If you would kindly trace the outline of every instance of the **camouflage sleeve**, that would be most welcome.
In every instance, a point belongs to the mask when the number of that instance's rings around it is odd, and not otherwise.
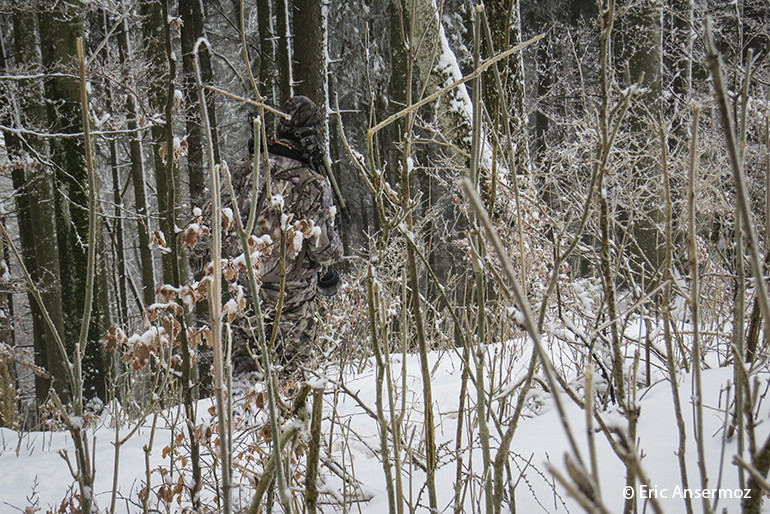
[[[343,246],[334,225],[336,208],[333,203],[331,188],[326,178],[315,182],[315,194],[319,201],[313,202],[316,211],[307,216],[315,220],[315,225],[320,228],[320,235],[308,241],[308,255],[310,259],[322,265],[328,265],[340,259],[343,254]]]

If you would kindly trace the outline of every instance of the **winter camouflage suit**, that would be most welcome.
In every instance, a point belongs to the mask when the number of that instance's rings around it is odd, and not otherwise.
[[[305,97],[291,97],[282,110],[292,116],[291,120],[280,120],[277,132],[278,139],[269,146],[270,191],[266,193],[266,178],[264,160],[260,165],[258,194],[254,195],[259,210],[253,233],[258,237],[268,235],[272,241],[269,255],[259,261],[258,278],[261,283],[259,294],[268,341],[272,332],[279,300],[282,262],[285,270],[285,291],[281,308],[275,350],[278,361],[289,374],[307,361],[315,344],[317,321],[315,300],[319,271],[339,259],[343,253],[342,244],[334,227],[335,209],[329,182],[303,156],[299,143],[294,136],[294,129],[309,126],[317,129],[321,122],[320,113],[314,103]],[[233,179],[242,219],[247,219],[251,204],[252,163],[251,159],[233,170]],[[237,337],[234,342],[233,363],[236,372],[253,370],[256,366],[245,346],[251,338]]]

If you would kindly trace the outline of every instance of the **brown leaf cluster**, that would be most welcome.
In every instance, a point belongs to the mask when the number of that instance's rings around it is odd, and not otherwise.
[[[188,343],[191,349],[194,349],[203,344],[204,345],[211,346],[212,334],[210,328],[206,327],[190,327],[188,330]]]
[[[210,230],[208,226],[203,223],[202,216],[198,216],[183,229],[181,238],[182,244],[184,248],[192,249],[197,243],[201,239],[210,235]]]
[[[157,246],[159,250],[163,253],[170,253],[171,250],[168,246],[163,232],[159,230],[154,230],[150,235],[150,244]]]
[[[184,302],[184,303],[191,311],[199,301],[206,299],[206,289],[203,283],[198,282],[191,285],[187,285],[180,288],[178,294],[178,298]]]
[[[40,162],[30,157],[9,159],[0,164],[0,174],[5,175],[10,175],[13,171],[18,170],[28,172],[36,170],[39,166]]]
[[[258,237],[252,234],[247,241],[251,254],[258,253],[268,256],[272,251],[272,239],[268,237]]]
[[[228,208],[223,208],[221,212],[221,220],[223,232],[228,233],[234,230],[235,226],[235,222],[234,215],[232,209]]]
[[[189,145],[185,136],[184,138],[180,139],[174,138],[173,157],[174,163],[178,163],[181,157],[187,155]],[[168,142],[163,142],[160,146],[158,150],[158,154],[161,159],[165,162],[167,158],[168,150]]]
[[[177,319],[183,312],[182,306],[173,301],[167,303],[156,303],[147,307],[144,314],[145,331],[128,337],[121,328],[114,326],[110,327],[103,339],[103,344],[106,351],[123,351],[122,361],[136,371],[143,369],[149,362],[153,355],[158,356],[162,355],[169,345],[178,346],[180,342],[181,325]],[[172,356],[170,364],[174,367],[181,366],[181,359],[177,356]],[[160,289],[159,296],[170,295],[170,287]]]
[[[126,347],[122,359],[124,363],[130,365],[133,370],[137,371],[142,369],[148,364],[153,351],[161,348],[163,343],[163,339],[158,328],[154,327],[140,337],[132,337],[126,343]],[[147,334],[151,336],[148,342]]]
[[[105,351],[112,351],[126,344],[128,340],[128,338],[121,328],[115,326],[111,326],[108,331],[103,340],[103,343]]]
[[[224,278],[228,281],[232,281],[236,280],[238,275],[236,267],[232,259],[226,259],[228,260],[223,260],[222,265],[222,274]]]
[[[196,442],[200,444],[210,444],[215,433],[216,426],[212,424],[206,423],[207,424],[197,425],[194,430],[194,437]]]
[[[232,323],[240,312],[244,311],[246,308],[246,297],[244,288],[236,282],[230,284],[229,288],[232,298],[223,306],[222,315],[227,317],[227,322]]]
[[[183,493],[185,489],[184,484],[184,478],[180,473],[175,482],[172,480],[170,471],[164,467],[160,467],[155,470],[161,474],[163,483],[158,489],[156,493],[159,499],[167,505],[169,505],[176,500],[177,505],[181,505]]]
[[[181,305],[172,299],[167,302],[159,302],[146,307],[144,312],[145,326],[155,323],[158,319],[161,319],[164,313],[169,312],[176,316],[181,316],[183,313],[183,309]]]

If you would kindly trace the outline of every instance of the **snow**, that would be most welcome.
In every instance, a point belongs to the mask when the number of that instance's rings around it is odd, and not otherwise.
[[[239,310],[238,304],[235,299],[231,298],[225,304],[222,309],[222,315],[225,316],[232,313],[237,313]]]
[[[178,89],[174,89],[174,100],[177,105],[182,106],[184,105],[184,95],[182,91]]]
[[[676,379],[687,435],[686,456],[690,493],[683,489],[677,455],[679,436],[673,409],[672,389],[662,370],[655,371],[652,385],[634,392],[640,414],[636,436],[642,465],[651,482],[626,491],[625,468],[603,434],[594,432],[601,497],[609,512],[622,512],[625,494],[635,494],[640,512],[651,511],[649,500],[654,497],[665,512],[684,512],[684,495],[691,494],[695,511],[702,512],[701,496],[709,496],[715,511],[737,512],[743,495],[732,460],[739,452],[736,439],[726,439],[727,407],[734,401],[733,367],[703,369],[705,461],[710,481],[705,489],[700,481],[693,424],[693,374],[681,372]],[[379,455],[379,424],[369,413],[376,411],[376,383],[373,357],[355,369],[328,364],[309,385],[325,389],[322,437],[324,441],[319,489],[325,502],[324,512],[343,512],[342,501],[347,498],[347,510],[375,514],[388,511],[385,477]],[[511,444],[509,456],[517,512],[582,512],[581,508],[553,478],[549,465],[565,475],[565,454],[591,468],[585,412],[563,393],[559,393],[580,456],[572,455],[552,394],[537,386],[527,394],[523,415]],[[131,499],[120,501],[119,512],[141,512],[138,496],[145,479],[145,447],[149,448],[153,487],[176,484],[180,476],[189,483],[189,474],[161,471],[187,457],[185,446],[175,447],[169,459],[169,447],[185,433],[181,406],[159,411],[153,436],[153,414],[143,420],[129,420],[114,401],[93,423],[88,416],[71,420],[86,429],[88,443],[94,442],[95,481],[93,495],[101,513],[111,501],[116,436],[123,438],[139,423],[139,428],[120,448],[117,497]],[[54,509],[76,486],[61,452],[75,453],[69,432],[19,432],[0,428],[0,509],[22,510],[29,506]],[[428,353],[438,460],[439,512],[453,512],[459,398],[463,370],[461,348]],[[241,425],[235,430],[236,500],[245,506],[253,493],[252,474],[261,472],[260,457],[270,452],[270,445],[262,439],[251,439],[267,421],[266,411],[248,403],[265,390],[260,382],[236,382],[234,389],[234,416]],[[420,358],[415,354],[391,354],[389,371],[395,390],[395,417],[403,413],[402,433],[417,461],[424,458],[423,430],[425,412]],[[485,347],[486,372],[496,371],[493,379],[487,378],[486,389],[491,400],[487,410],[500,416],[501,402],[514,405],[531,358],[533,346],[523,337]],[[469,381],[460,449],[465,479],[461,482],[465,512],[483,512],[482,461],[475,410],[476,392]],[[428,512],[424,470],[402,451],[404,492],[417,507],[415,512]],[[198,402],[196,423],[200,441],[211,443],[204,451],[205,463],[218,451],[214,401],[208,397]],[[560,328],[552,322],[544,333],[558,369],[574,368],[565,346],[576,337],[579,327]],[[626,431],[627,421],[612,404],[599,411],[604,424]],[[769,407],[761,399],[755,407],[758,441],[763,441],[770,431],[766,423]],[[631,322],[625,334],[636,340],[645,338],[643,319]],[[584,394],[582,372],[564,377],[579,394]],[[493,459],[501,434],[490,419]],[[298,419],[287,419],[281,429],[307,429]],[[338,477],[346,472],[361,484],[357,491]],[[769,372],[760,370],[754,375],[761,385],[770,383]],[[202,501],[213,501],[212,489],[204,487]],[[661,332],[655,327],[649,337],[656,338]],[[595,389],[602,392],[607,384],[599,382]],[[151,331],[133,338],[154,337]],[[350,508],[353,493],[360,501]],[[339,390],[338,383],[343,382],[348,393]],[[182,507],[190,500],[182,493]]]
[[[439,23],[439,32],[441,47],[441,51],[436,69],[447,74],[448,78],[446,82],[443,86],[447,86],[452,83],[461,80],[463,77],[457,58],[449,43],[443,23]],[[453,111],[460,112],[469,123],[473,115],[473,107],[471,99],[464,84],[456,88],[449,96],[451,100],[450,105]]]
[[[75,428],[78,429],[82,429],[84,426],[84,420],[82,417],[76,416],[71,416],[69,419],[70,424]]]
[[[93,113],[94,125],[97,128],[102,128],[106,122],[110,120],[112,116],[110,113],[106,112],[98,113]]]
[[[409,229],[407,224],[406,221],[401,221],[398,227],[401,232],[411,241],[414,242],[415,238],[414,233],[410,230]]]
[[[293,238],[292,242],[294,251],[297,255],[302,249],[304,237],[303,233],[299,231],[294,231]]]

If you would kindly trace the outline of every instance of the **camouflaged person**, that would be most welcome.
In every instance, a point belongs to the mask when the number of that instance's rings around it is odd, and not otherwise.
[[[256,198],[258,211],[253,233],[256,237],[269,236],[272,241],[270,254],[258,263],[258,278],[261,283],[259,294],[265,325],[265,334],[270,338],[279,301],[282,264],[285,275],[284,297],[280,313],[275,350],[278,364],[283,365],[285,373],[292,374],[309,360],[316,337],[317,324],[315,299],[319,280],[319,273],[342,256],[343,248],[334,226],[336,209],[333,203],[331,187],[326,177],[317,170],[312,158],[302,146],[300,134],[307,134],[310,128],[316,138],[322,122],[321,113],[313,101],[303,96],[294,96],[284,104],[283,111],[292,118],[278,121],[275,140],[269,145],[270,191],[266,191],[265,161],[260,163],[258,193],[251,196],[252,172],[252,158],[233,169],[233,184],[238,187],[239,207],[243,219],[247,219],[252,197]],[[245,345],[256,348],[255,341],[238,336],[234,341],[233,360],[234,371],[243,373],[256,369],[256,365]]]

